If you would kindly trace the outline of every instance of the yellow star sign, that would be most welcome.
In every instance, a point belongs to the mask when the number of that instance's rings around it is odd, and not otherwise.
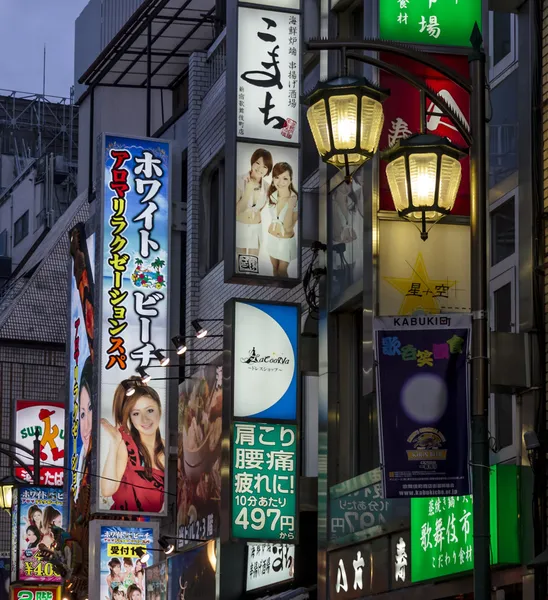
[[[453,280],[432,280],[428,275],[422,253],[418,253],[417,257],[410,276],[406,278],[384,277],[385,281],[396,289],[403,295],[403,300],[398,313],[400,315],[410,315],[418,311],[421,311],[427,314],[436,314],[440,313],[439,298],[448,298],[448,291],[455,286],[457,282]]]

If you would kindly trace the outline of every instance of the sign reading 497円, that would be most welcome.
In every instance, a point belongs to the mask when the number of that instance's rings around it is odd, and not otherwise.
[[[236,539],[284,541],[296,541],[297,505],[297,474],[296,470],[297,454],[296,425],[265,423],[235,422],[233,432],[232,513],[232,537]]]

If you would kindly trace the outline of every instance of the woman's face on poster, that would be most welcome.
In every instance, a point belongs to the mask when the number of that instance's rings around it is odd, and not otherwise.
[[[37,540],[38,539],[36,535],[32,529],[28,529],[26,533],[26,535],[28,543],[35,543]]]
[[[157,403],[149,396],[143,396],[138,399],[130,413],[130,419],[133,426],[141,435],[149,435],[154,434],[159,427],[161,415]]]
[[[131,593],[131,597],[130,600],[141,600],[142,596],[140,591],[139,590],[135,590]]]
[[[60,528],[62,527],[62,517],[63,516],[59,515],[53,519],[53,525]]]
[[[261,156],[259,159],[252,164],[251,169],[252,175],[255,180],[260,180],[267,175],[268,171],[268,167],[264,164],[264,160]]]
[[[277,190],[284,190],[288,188],[291,183],[291,177],[289,171],[285,171],[278,176],[274,177],[272,181]]]
[[[86,387],[84,387],[81,392],[80,397],[80,434],[85,451],[89,446],[92,428],[92,409],[90,396]]]
[[[32,514],[31,519],[34,525],[35,525],[39,528],[43,527],[42,526],[42,515],[41,511],[37,510]]]

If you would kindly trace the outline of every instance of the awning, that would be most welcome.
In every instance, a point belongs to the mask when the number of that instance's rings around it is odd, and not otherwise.
[[[215,0],[145,0],[128,21],[79,80],[79,84],[91,85],[130,87],[146,87],[150,45],[150,84],[152,88],[173,89],[186,77],[191,52],[207,49],[216,37],[214,20]]]

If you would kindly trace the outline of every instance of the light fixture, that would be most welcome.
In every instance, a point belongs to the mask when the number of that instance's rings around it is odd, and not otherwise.
[[[124,380],[123,382],[122,380],[122,385],[125,390],[125,396],[128,397],[132,396],[135,392],[135,382],[134,382],[130,380]]]
[[[175,545],[169,542],[166,536],[159,536],[161,537],[157,540],[160,546],[166,555],[172,554],[175,550]]]
[[[0,509],[3,509],[10,513],[13,503],[13,489],[17,487],[22,482],[11,475],[8,476],[0,480]]]
[[[347,182],[351,181],[350,169],[355,170],[376,154],[384,121],[382,103],[389,93],[378,88],[364,78],[345,76],[323,82],[319,82],[306,99],[308,105],[307,116],[317,149],[323,161],[345,171]]]
[[[184,354],[187,350],[187,347],[185,343],[185,339],[182,336],[178,335],[172,338],[172,342],[176,349],[176,354],[180,355]]]
[[[194,320],[190,323],[194,329],[196,333],[196,338],[201,339],[207,336],[207,330],[203,328],[202,327],[199,320]]]
[[[148,383],[151,379],[151,377],[143,367],[137,367],[136,372],[137,370],[137,372],[141,378],[141,382],[144,384]]]
[[[139,558],[140,562],[145,563],[150,559],[150,555],[146,549],[147,548],[139,547],[135,549],[135,552]]]
[[[152,353],[155,358],[159,361],[161,366],[167,366],[171,360],[166,356],[159,350],[154,350]]]
[[[450,213],[455,203],[461,180],[461,166],[460,161],[466,154],[446,138],[429,134],[414,134],[406,138],[398,140],[394,145],[383,153],[382,158],[388,162],[386,174],[395,207],[400,217],[421,224],[421,239],[426,240],[428,236],[426,222],[435,222]]]

